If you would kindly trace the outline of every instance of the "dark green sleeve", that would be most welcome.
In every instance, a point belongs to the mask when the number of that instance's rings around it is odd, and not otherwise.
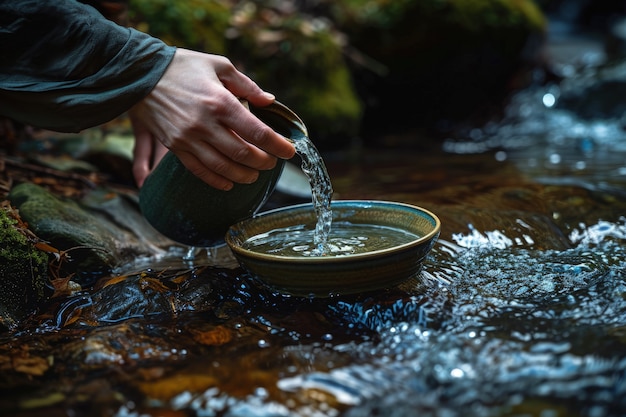
[[[106,19],[93,8],[72,0],[0,0],[0,114],[26,124],[57,131],[74,132],[106,122],[120,115],[146,96],[157,83],[172,59],[175,49],[144,33],[120,26]]]

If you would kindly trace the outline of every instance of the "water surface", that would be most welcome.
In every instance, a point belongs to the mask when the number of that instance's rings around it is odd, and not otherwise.
[[[442,144],[407,131],[403,141],[417,146],[360,149],[324,155],[337,199],[377,199],[417,204],[437,214],[442,222],[441,235],[418,277],[393,288],[356,296],[315,299],[292,297],[272,291],[243,272],[224,248],[191,264],[182,260],[179,252],[168,258],[135,265],[70,298],[54,300],[29,325],[0,339],[0,407],[3,415],[144,416],[445,416],[578,416],[601,417],[626,415],[626,143],[618,117],[585,118],[558,101],[568,86],[543,85],[524,90],[513,98],[504,118],[453,133]]]

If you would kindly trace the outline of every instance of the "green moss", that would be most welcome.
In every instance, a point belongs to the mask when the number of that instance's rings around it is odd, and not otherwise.
[[[2,288],[0,292],[0,327],[12,328],[23,318],[36,307],[37,303],[44,298],[45,285],[47,281],[48,259],[47,255],[34,247],[18,229],[18,222],[9,215],[7,207],[0,207],[0,240],[2,244],[0,251],[0,284]]]
[[[327,137],[339,134],[353,135],[357,133],[362,112],[362,104],[355,95],[351,87],[351,75],[345,67],[339,67],[328,74],[326,81],[325,88],[320,89],[318,84],[312,83],[304,83],[298,91],[298,95],[293,98],[293,102],[302,108],[301,115],[309,125],[314,126],[312,130],[313,134],[319,133],[320,137]]]
[[[180,2],[176,2],[169,0],[131,0],[129,4],[129,16],[132,23],[140,29],[172,45],[219,54],[226,54],[224,40],[230,17],[230,7],[227,1],[211,0],[188,0]]]
[[[7,209],[3,208],[0,211],[0,240],[3,244],[0,250],[0,262],[8,264],[13,264],[22,262],[25,258],[28,259],[28,263],[38,269],[41,264],[47,264],[47,255],[43,252],[36,249],[33,246],[26,238],[23,233],[19,232],[16,226],[18,221],[9,216]],[[41,296],[43,292],[38,291]]]
[[[17,231],[15,227],[17,221],[9,216],[7,208],[2,208],[0,211],[0,239],[4,244],[0,249],[0,256],[7,257],[14,252],[10,249],[14,245],[25,245],[27,241],[25,236]]]
[[[114,235],[114,229],[103,220],[99,219],[84,209],[76,202],[72,200],[59,198],[42,187],[31,183],[23,183],[13,187],[7,198],[19,209],[22,219],[28,223],[31,230],[41,238],[47,241],[60,250],[69,250],[75,248],[71,253],[71,262],[64,262],[62,266],[68,269],[64,274],[74,273],[81,275],[89,276],[97,272],[108,272],[116,263],[116,257],[118,241]]]

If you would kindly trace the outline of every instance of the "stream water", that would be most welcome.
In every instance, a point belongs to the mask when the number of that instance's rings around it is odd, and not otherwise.
[[[531,87],[514,95],[503,118],[451,134],[443,144],[408,131],[403,139],[414,148],[358,149],[324,155],[337,199],[382,199],[419,205],[437,214],[443,223],[440,238],[425,263],[420,276],[394,288],[356,296],[306,299],[278,294],[245,274],[222,247],[213,258],[188,265],[175,253],[144,268],[133,266],[68,299],[53,300],[32,325],[0,338],[0,414],[16,416],[245,416],[272,417],[459,416],[614,417],[626,415],[626,143],[621,114],[588,118],[564,105],[567,92],[584,90],[585,75],[562,84]]]

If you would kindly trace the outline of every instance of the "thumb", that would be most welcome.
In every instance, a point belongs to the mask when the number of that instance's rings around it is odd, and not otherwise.
[[[135,143],[133,151],[133,165],[132,170],[134,178],[138,187],[142,186],[151,169],[152,156],[153,152],[153,143],[154,145],[152,134],[140,123],[133,123],[133,127],[135,138]]]
[[[244,74],[236,70],[235,76],[231,77],[225,77],[221,80],[225,88],[238,98],[244,99],[256,106],[261,107],[267,106],[275,101],[275,96],[271,93],[262,90],[257,84]]]

